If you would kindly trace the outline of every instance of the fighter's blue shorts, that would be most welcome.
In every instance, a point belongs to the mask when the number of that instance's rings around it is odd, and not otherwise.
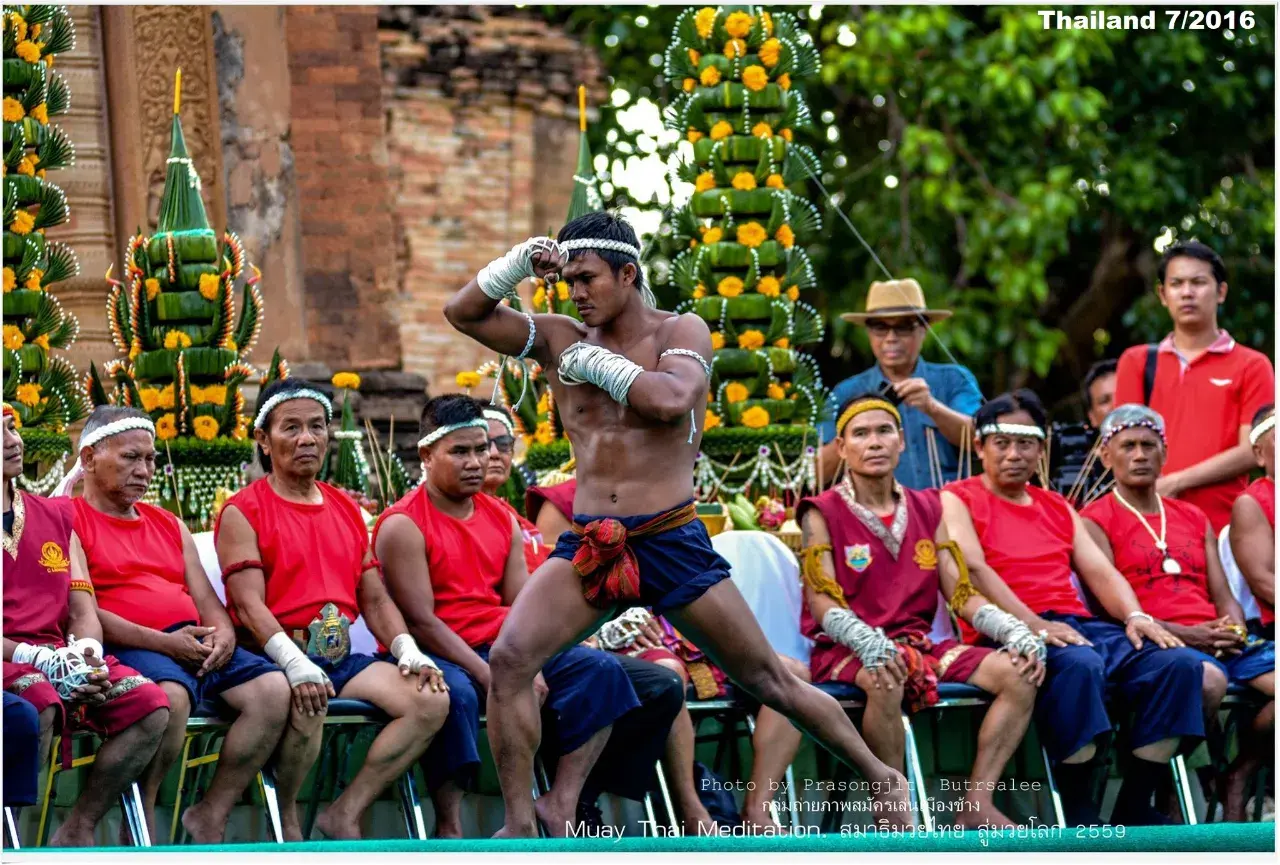
[[[1275,654],[1274,643],[1270,641],[1259,641],[1249,646],[1238,655],[1224,660],[1214,658],[1208,654],[1202,653],[1204,659],[1222,669],[1231,683],[1246,684],[1268,672],[1275,671]]]
[[[690,604],[717,583],[730,577],[730,565],[712,547],[709,536],[701,520],[696,519],[687,524],[655,535],[628,539],[627,546],[634,554],[639,565],[641,598],[639,605],[650,607],[656,615]],[[622,517],[576,514],[573,519],[577,525],[584,526],[595,520],[616,518],[629,532],[669,511],[657,513]],[[572,530],[561,535],[550,557],[572,560],[582,542],[582,537]],[[671,510],[688,506],[687,502]]]

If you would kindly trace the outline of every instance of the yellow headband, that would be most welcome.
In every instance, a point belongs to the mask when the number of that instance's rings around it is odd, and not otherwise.
[[[847,408],[837,421],[837,436],[842,435],[844,427],[856,416],[867,411],[880,410],[888,412],[895,420],[900,429],[902,425],[901,416],[897,408],[887,401],[880,399],[865,399],[854,403]]]

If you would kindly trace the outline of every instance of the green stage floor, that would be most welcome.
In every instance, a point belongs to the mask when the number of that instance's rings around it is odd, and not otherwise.
[[[931,835],[822,835],[756,838],[735,837],[590,839],[505,841],[483,840],[445,841],[372,840],[353,842],[326,841],[283,844],[194,845],[179,847],[164,846],[128,852],[154,854],[228,852],[392,853],[425,852],[446,853],[515,852],[634,853],[689,852],[725,853],[962,852],[1211,852],[1220,853],[1276,851],[1275,823],[1158,827],[1104,827],[1093,830],[1024,829],[1011,832],[942,832]],[[103,852],[122,852],[121,848],[101,848]],[[42,851],[23,849],[24,855]]]

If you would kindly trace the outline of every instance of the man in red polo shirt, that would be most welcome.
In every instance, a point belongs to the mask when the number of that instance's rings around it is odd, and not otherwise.
[[[1173,245],[1164,254],[1158,270],[1160,301],[1169,311],[1175,328],[1155,350],[1155,375],[1149,398],[1144,393],[1149,346],[1133,346],[1124,352],[1118,364],[1115,404],[1147,403],[1165,418],[1168,432],[1168,459],[1156,489],[1161,496],[1183,499],[1203,509],[1217,533],[1230,521],[1233,501],[1244,490],[1254,459],[1248,436],[1252,418],[1261,406],[1273,401],[1275,387],[1273,365],[1263,354],[1242,346],[1218,326],[1217,309],[1227,295],[1226,269],[1220,257],[1205,244],[1192,241]]]

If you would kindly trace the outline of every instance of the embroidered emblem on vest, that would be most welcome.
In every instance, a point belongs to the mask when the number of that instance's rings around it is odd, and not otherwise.
[[[46,542],[41,549],[41,557],[38,563],[43,566],[51,573],[68,572],[70,563],[59,544],[55,542]]]
[[[913,561],[921,568],[927,570],[932,570],[937,568],[937,558],[936,549],[933,541],[929,539],[922,539],[915,544]]]
[[[320,617],[309,625],[309,640],[306,650],[308,654],[325,658],[335,665],[341,663],[349,653],[351,647],[349,633],[350,622],[344,614],[340,614],[335,604],[329,602],[320,610]]]
[[[845,547],[845,564],[854,571],[860,573],[866,570],[872,562],[872,557],[869,544],[858,544]]]

